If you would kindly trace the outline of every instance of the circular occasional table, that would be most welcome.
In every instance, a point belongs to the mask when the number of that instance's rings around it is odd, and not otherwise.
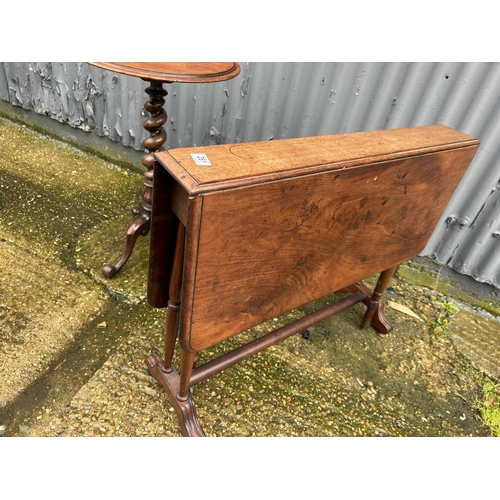
[[[103,275],[110,278],[116,275],[127,261],[132,252],[139,235],[146,236],[150,229],[150,222],[152,205],[154,152],[163,150],[163,146],[168,136],[163,126],[166,122],[167,115],[163,107],[167,93],[163,85],[176,82],[187,83],[208,83],[224,81],[236,77],[240,71],[239,65],[234,62],[90,62],[89,64],[100,68],[129,76],[138,77],[150,83],[145,91],[149,98],[143,107],[150,113],[150,117],[143,121],[143,126],[150,135],[143,140],[142,144],[148,152],[142,157],[142,163],[147,169],[143,177],[144,188],[139,206],[133,210],[134,220],[127,229],[125,249],[119,261],[114,265],[107,265],[102,268]]]

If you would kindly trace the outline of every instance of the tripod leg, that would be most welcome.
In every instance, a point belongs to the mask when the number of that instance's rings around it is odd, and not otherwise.
[[[167,115],[163,107],[165,102],[164,96],[168,95],[161,82],[150,82],[150,86],[146,89],[149,99],[144,106],[151,116],[143,122],[143,126],[151,135],[143,140],[142,144],[149,152],[143,156],[142,163],[147,169],[143,177],[144,188],[141,197],[141,201],[139,207],[133,210],[134,220],[127,229],[126,247],[118,263],[114,265],[107,265],[102,268],[103,275],[108,278],[115,276],[127,261],[133,250],[136,242],[139,235],[146,236],[150,229],[150,222],[152,206],[153,173],[154,159],[153,153],[162,150],[167,137],[166,131],[163,127],[167,119]]]

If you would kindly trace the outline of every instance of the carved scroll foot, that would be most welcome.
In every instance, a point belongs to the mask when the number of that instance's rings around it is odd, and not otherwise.
[[[150,217],[146,214],[142,214],[135,220],[134,220],[127,230],[126,239],[126,245],[122,256],[116,265],[107,265],[102,268],[102,272],[105,277],[110,278],[116,275],[129,258],[134,248],[137,239],[139,235],[144,236],[148,234],[150,227]]]
[[[392,329],[392,326],[384,315],[384,306],[382,302],[382,297],[387,287],[390,280],[398,268],[398,266],[394,266],[381,272],[377,283],[375,289],[366,303],[367,307],[367,310],[363,319],[362,327],[365,328],[370,324],[376,328],[380,333],[385,334],[389,333]],[[359,282],[356,286],[360,286]]]
[[[379,333],[383,334],[387,334],[392,331],[393,327],[385,315],[384,310],[384,304],[380,302],[372,317],[369,323],[363,323],[362,327],[366,328],[370,325],[374,327]]]
[[[373,291],[361,282],[359,282],[342,289],[338,292],[349,293],[354,293],[357,291],[363,291],[367,297],[364,302],[367,307],[367,310],[362,323],[362,328],[366,328],[371,325],[381,334],[387,334],[393,330],[393,327],[385,315],[384,309],[384,305],[381,299],[382,295],[381,292]]]
[[[161,383],[165,390],[176,411],[182,434],[191,437],[205,437],[205,434],[199,422],[194,401],[190,393],[182,400],[178,398],[180,377],[174,367],[171,367],[167,374],[163,369],[163,361],[159,355],[155,353],[146,357],[145,361],[149,371],[156,380]]]

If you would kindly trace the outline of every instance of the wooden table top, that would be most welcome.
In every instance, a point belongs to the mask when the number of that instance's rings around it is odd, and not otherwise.
[[[173,212],[187,228],[182,299],[180,343],[183,349],[199,351],[256,325],[413,258],[423,250],[479,145],[479,141],[471,136],[442,125],[260,142],[173,149],[156,153],[155,157],[175,181],[171,191],[163,190]],[[159,188],[155,193],[155,204],[161,196]],[[211,163],[203,164],[203,152]],[[160,239],[168,234],[160,229]]]
[[[208,83],[228,80],[237,76],[240,72],[240,66],[235,62],[89,62],[89,64],[118,73],[136,77],[149,81],[157,81],[165,83],[183,82],[186,83]]]
[[[194,195],[215,190],[319,172],[326,170],[350,168],[388,159],[406,158],[422,154],[476,145],[478,141],[473,137],[443,125],[425,126],[387,130],[268,141],[171,149],[156,153],[155,158],[165,167],[190,195]],[[206,155],[210,165],[196,164],[193,155]]]

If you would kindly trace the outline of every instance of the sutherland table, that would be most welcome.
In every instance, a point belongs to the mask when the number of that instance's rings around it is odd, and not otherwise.
[[[144,188],[141,197],[141,201],[138,207],[132,210],[134,220],[127,229],[125,250],[116,265],[107,265],[103,267],[102,272],[106,277],[110,278],[117,274],[130,257],[139,235],[145,236],[149,233],[152,195],[154,152],[161,151],[168,135],[163,127],[167,119],[167,115],[163,107],[167,93],[163,86],[164,83],[170,84],[175,82],[188,83],[210,83],[228,80],[237,76],[240,71],[239,64],[232,62],[90,62],[95,66],[118,73],[143,79],[151,84],[144,90],[149,97],[144,106],[151,116],[143,122],[143,126],[150,135],[142,141],[142,145],[149,151],[142,157],[142,163],[147,169],[143,177]]]
[[[373,325],[379,332],[386,333],[393,329],[384,315],[381,297],[399,264],[418,255],[425,247],[445,208],[479,146],[479,140],[442,125],[392,130],[170,150],[155,154],[148,299],[153,308],[168,307],[164,358],[152,353],[145,359],[149,372],[162,384],[175,408],[183,435],[204,436],[189,387],[361,301],[368,307],[361,325]],[[204,364],[195,366],[199,352],[272,318],[336,291],[348,294],[336,302]],[[360,281],[377,273],[381,274],[374,292]],[[180,346],[180,372],[171,364],[177,339]]]

